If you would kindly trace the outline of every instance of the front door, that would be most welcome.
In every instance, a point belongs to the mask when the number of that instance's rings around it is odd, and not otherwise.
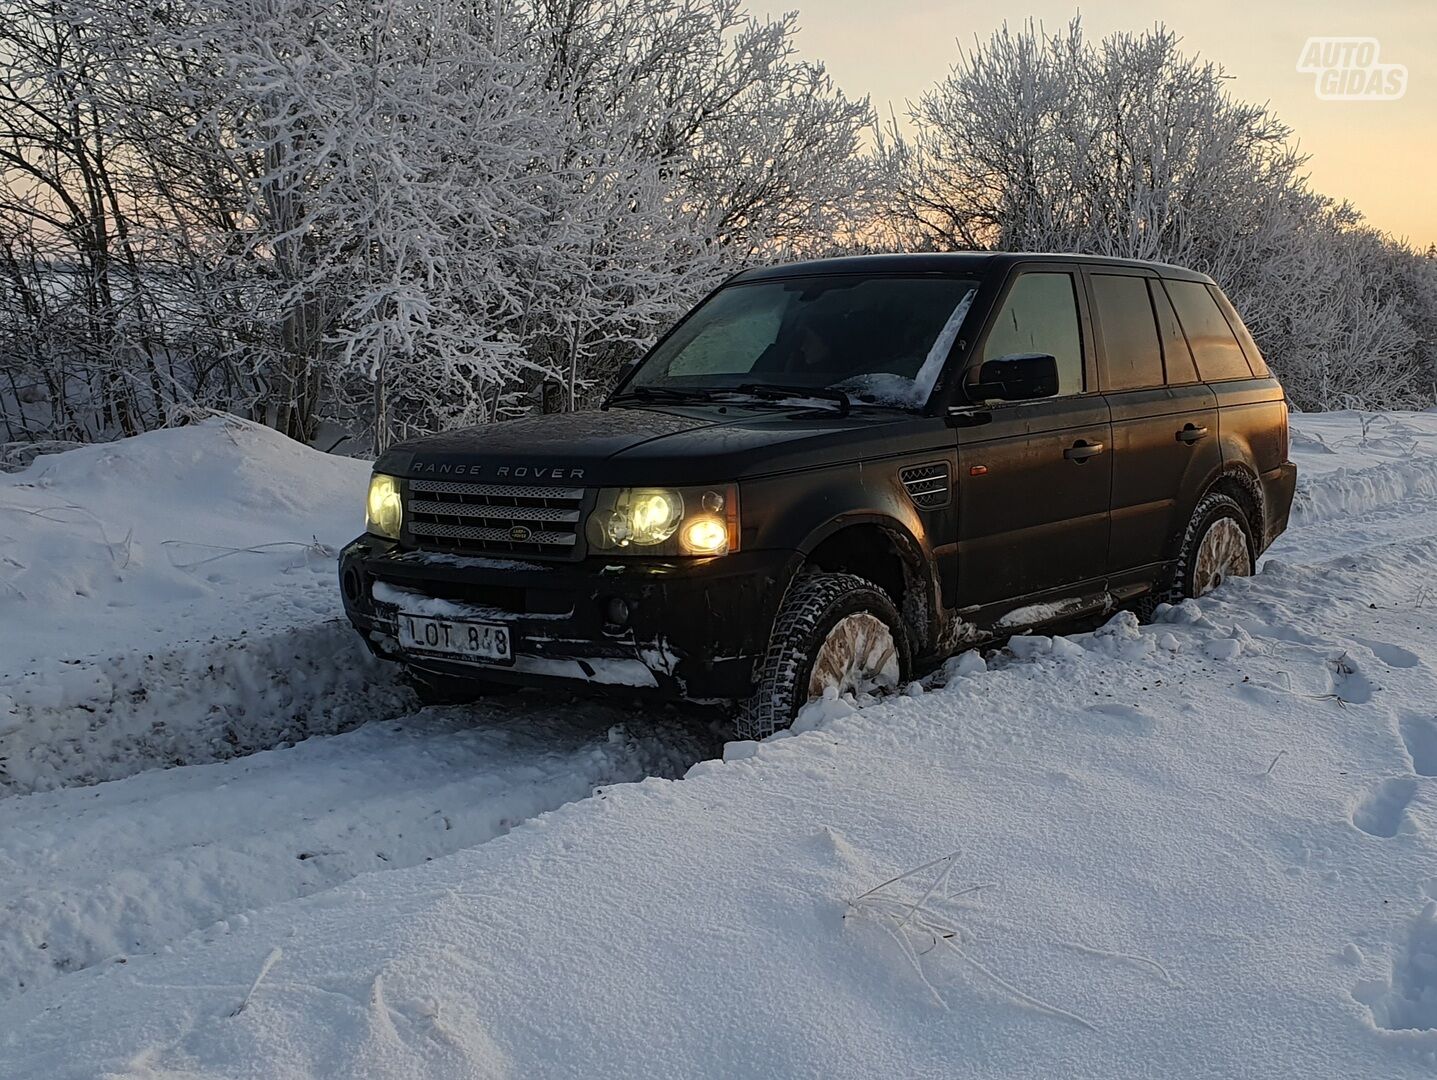
[[[1111,428],[1107,403],[1095,386],[1091,342],[1080,314],[1079,282],[1071,268],[1023,268],[1010,280],[970,364],[970,383],[983,362],[1020,353],[1050,354],[1059,362],[1059,393],[1054,397],[1019,403],[984,403],[957,412],[952,418],[958,442],[959,610],[987,609],[981,621],[1043,594],[1061,596],[1066,589],[1075,599],[1102,588],[1106,572],[1112,475]]]

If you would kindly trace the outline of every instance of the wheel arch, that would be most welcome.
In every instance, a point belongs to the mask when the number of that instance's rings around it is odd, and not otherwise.
[[[1203,490],[1198,500],[1197,506],[1211,493],[1220,492],[1234,499],[1242,509],[1248,526],[1254,558],[1261,552],[1265,533],[1265,519],[1264,494],[1259,477],[1243,464],[1231,461],[1225,465]]]
[[[933,564],[922,542],[903,521],[878,513],[862,513],[842,516],[813,530],[798,547],[797,565],[791,579],[812,567],[827,572],[847,572],[873,582],[890,595],[902,618],[915,656],[927,652],[935,638],[939,600],[938,583]]]

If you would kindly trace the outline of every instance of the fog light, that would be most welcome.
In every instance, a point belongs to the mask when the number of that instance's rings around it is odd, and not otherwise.
[[[698,517],[687,523],[682,532],[682,538],[685,549],[692,554],[707,555],[717,555],[725,553],[728,547],[728,535],[726,523],[716,517]]]
[[[609,624],[621,626],[626,625],[630,616],[629,605],[625,599],[618,597],[614,597],[609,599],[606,605],[606,617]]]
[[[342,587],[345,598],[353,605],[358,605],[363,598],[363,582],[358,571],[351,566],[346,568],[342,576]]]

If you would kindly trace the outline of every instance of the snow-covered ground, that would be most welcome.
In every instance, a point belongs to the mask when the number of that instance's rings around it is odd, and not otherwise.
[[[355,529],[363,466],[297,451],[263,430],[219,423],[51,457],[0,483],[0,692],[17,702],[0,746],[12,790],[64,787],[0,799],[0,1076],[900,1076],[1431,1077],[1437,1054],[1437,415],[1294,417],[1294,455],[1303,473],[1296,517],[1257,575],[1141,628],[1123,614],[1095,633],[1016,639],[1001,653],[960,657],[912,693],[857,712],[833,703],[804,718],[802,733],[718,750],[700,720],[523,695],[474,709],[420,711],[355,649],[349,652],[336,630],[331,561],[312,545],[306,559],[236,553],[198,570],[164,558],[165,539],[246,548],[288,539],[333,548]],[[267,649],[283,643],[331,680],[271,679],[229,644],[238,621]],[[175,495],[165,512],[132,505],[107,477],[144,474]],[[242,746],[215,736],[206,694],[244,703]],[[224,756],[354,724],[367,693],[374,723],[233,760]],[[135,656],[189,651],[208,662],[145,668]],[[85,509],[66,527],[21,511],[61,505]],[[112,672],[133,672],[155,703],[130,701]],[[277,472],[289,498],[267,516],[262,491]],[[160,769],[173,746],[212,763]],[[272,702],[305,719],[268,722]],[[53,700],[55,671],[76,685]],[[116,690],[83,688],[101,674]]]
[[[0,794],[120,777],[157,764],[185,764],[224,758],[311,735],[343,730],[379,713],[396,716],[411,700],[387,667],[372,660],[341,614],[335,567],[336,550],[361,530],[369,463],[312,451],[262,426],[229,417],[40,458],[23,472],[0,476]]]

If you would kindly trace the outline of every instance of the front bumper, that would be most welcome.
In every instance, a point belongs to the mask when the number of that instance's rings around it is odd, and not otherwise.
[[[375,655],[433,672],[518,684],[621,688],[686,699],[741,698],[751,693],[754,660],[763,653],[794,553],[769,551],[740,552],[712,559],[665,560],[598,558],[569,563],[459,555],[404,549],[394,542],[365,534],[348,545],[340,556],[340,578],[346,613]],[[506,625],[512,642],[513,663],[459,661],[402,652],[396,636],[396,615],[410,595],[421,613],[439,599],[450,616]],[[621,601],[628,617],[614,621],[615,601]]]

